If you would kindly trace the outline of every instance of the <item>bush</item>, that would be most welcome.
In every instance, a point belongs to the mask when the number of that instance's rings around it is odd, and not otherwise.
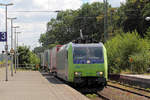
[[[40,60],[38,56],[32,52],[30,52],[30,59],[29,57],[30,61],[30,64],[34,65],[32,67],[33,70],[37,69],[36,68],[36,64],[37,66],[40,62]]]
[[[130,63],[132,71],[132,72],[137,73],[142,73],[146,72],[148,68],[150,65],[150,53],[148,52],[144,52],[146,53],[135,54],[137,55],[133,55],[130,57],[134,60],[132,61],[134,62]]]
[[[150,46],[147,40],[140,37],[137,32],[133,32],[131,33],[124,33],[120,35],[118,35],[105,43],[105,44],[107,51],[108,58],[109,72],[112,73],[120,73],[121,71],[130,70],[132,65],[133,69],[132,71],[136,72],[145,71],[145,69],[149,66],[148,62],[149,60],[149,53],[146,53],[150,51]],[[128,60],[131,58],[133,59],[133,63],[132,63]],[[147,63],[145,63],[145,59],[147,59]],[[140,66],[140,64],[142,65],[144,66]]]
[[[20,46],[18,47],[19,59],[19,64],[22,64],[21,68],[22,67],[28,67],[32,69],[35,69],[35,66],[40,63],[40,60],[37,55],[32,52],[31,52],[29,48],[25,46]],[[26,66],[29,65],[31,66]]]

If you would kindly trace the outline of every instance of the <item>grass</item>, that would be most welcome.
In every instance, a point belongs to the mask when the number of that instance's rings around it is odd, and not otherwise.
[[[98,96],[95,94],[87,94],[85,95],[89,98],[96,98]]]
[[[4,63],[0,61],[0,64],[2,64]]]
[[[144,73],[144,75],[150,75],[150,73]]]

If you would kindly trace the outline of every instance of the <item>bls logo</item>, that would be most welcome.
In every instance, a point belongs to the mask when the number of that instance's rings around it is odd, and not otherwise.
[[[7,33],[5,32],[0,32],[0,42],[3,41],[7,41]]]

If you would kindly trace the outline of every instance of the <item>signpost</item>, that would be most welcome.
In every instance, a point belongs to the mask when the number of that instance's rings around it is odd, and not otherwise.
[[[10,54],[14,55],[15,52],[11,47]]]
[[[0,32],[0,42],[6,42],[7,40],[7,33],[5,32]]]

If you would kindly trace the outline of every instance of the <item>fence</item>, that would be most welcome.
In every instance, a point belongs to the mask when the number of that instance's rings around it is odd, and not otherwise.
[[[30,70],[38,70],[39,69],[39,65],[35,64],[18,64],[17,67],[17,69],[21,69]]]

